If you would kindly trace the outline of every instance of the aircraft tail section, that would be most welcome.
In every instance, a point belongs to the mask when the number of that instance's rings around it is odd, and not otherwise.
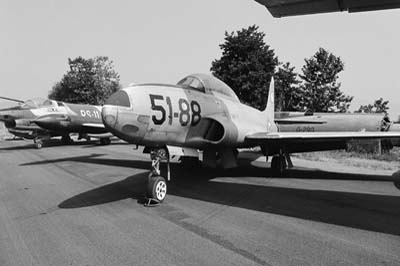
[[[274,103],[275,94],[274,89],[274,79],[272,76],[270,83],[268,95],[267,104],[265,109],[263,112],[265,118],[267,122],[268,128],[268,132],[276,132],[277,130],[277,128],[274,121],[275,108]]]

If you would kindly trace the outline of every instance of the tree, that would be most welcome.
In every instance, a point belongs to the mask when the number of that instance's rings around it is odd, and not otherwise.
[[[340,90],[341,83],[337,83],[338,75],[344,68],[344,64],[340,58],[320,47],[319,50],[310,58],[305,60],[305,64],[302,69],[303,74],[299,76],[303,79],[302,89],[304,92],[303,102],[301,104],[304,108],[316,112],[346,112],[348,109],[353,97],[344,95]]]
[[[298,74],[294,72],[294,67],[290,67],[290,63],[288,62],[279,67],[277,71],[274,76],[275,78],[275,107],[277,111],[298,111],[302,108],[299,106],[302,100],[302,92],[298,85],[300,82],[297,78]]]
[[[96,105],[104,104],[105,101],[109,96],[120,88],[118,73],[113,68],[113,62],[108,59],[108,57],[102,56],[88,59],[78,57],[72,60],[69,57],[68,62],[70,70],[65,74],[61,80],[54,85],[48,96],[51,99],[73,103],[80,103]]]
[[[383,98],[380,98],[376,100],[375,99],[374,104],[362,105],[359,108],[356,112],[359,113],[383,113],[387,114],[387,112],[389,108],[387,105],[388,105],[389,101],[384,101]]]
[[[253,25],[245,29],[229,33],[225,32],[225,42],[219,46],[222,50],[222,57],[213,61],[210,69],[212,73],[230,86],[235,92],[242,102],[259,109],[265,108],[267,100],[269,83],[276,66],[278,65],[278,60],[274,52],[264,41],[265,33],[258,31],[258,26]]]

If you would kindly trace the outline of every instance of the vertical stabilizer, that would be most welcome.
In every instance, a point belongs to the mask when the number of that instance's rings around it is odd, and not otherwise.
[[[267,121],[268,128],[268,132],[273,132],[277,131],[277,128],[274,122],[274,115],[275,109],[274,100],[275,96],[274,89],[274,79],[272,76],[271,79],[269,89],[267,102],[265,110],[263,112],[264,116]]]

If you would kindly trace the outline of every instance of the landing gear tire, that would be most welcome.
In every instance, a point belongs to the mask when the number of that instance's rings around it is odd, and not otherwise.
[[[156,206],[163,202],[167,194],[167,183],[165,179],[161,176],[160,165],[161,161],[163,160],[167,162],[167,174],[168,182],[170,179],[170,166],[169,153],[166,148],[155,148],[150,151],[150,155],[152,163],[151,162],[151,167],[147,182],[146,195],[147,201],[144,205],[148,207]]]
[[[159,203],[163,202],[167,194],[167,184],[165,179],[161,176],[153,176],[149,178],[147,186],[147,197]]]
[[[287,164],[284,156],[273,156],[271,162],[271,169],[274,175],[282,176],[284,171],[287,167]]]
[[[35,145],[36,149],[41,149],[42,147],[42,142],[36,142]]]
[[[66,135],[68,136],[62,136],[62,138],[61,139],[63,144],[69,144],[73,143],[73,140],[69,137],[71,136]]]
[[[400,190],[400,171],[395,172],[393,175],[392,174],[394,186],[398,189]]]
[[[41,149],[43,145],[43,143],[41,139],[39,138],[34,138],[34,144],[36,149]]]
[[[100,144],[103,145],[109,145],[111,142],[110,138],[101,138],[100,140]]]

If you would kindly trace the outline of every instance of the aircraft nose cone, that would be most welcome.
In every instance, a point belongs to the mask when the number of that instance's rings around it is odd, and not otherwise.
[[[105,105],[102,109],[102,119],[105,126],[110,128],[114,128],[117,121],[118,108],[116,106]]]

